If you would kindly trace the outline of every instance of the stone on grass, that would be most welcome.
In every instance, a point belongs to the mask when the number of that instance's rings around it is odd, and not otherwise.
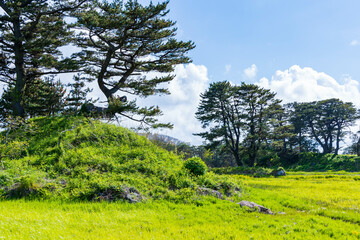
[[[208,195],[219,198],[219,199],[223,199],[223,194],[218,191],[208,188],[205,188],[201,187],[197,189],[197,193],[203,196],[206,195]]]
[[[242,200],[244,201],[242,201],[238,203],[236,204],[238,204],[242,207],[246,207],[250,208],[254,211],[256,211],[256,209],[257,209],[259,213],[271,214],[272,215],[274,214],[271,210],[261,205],[257,204],[253,202]]]

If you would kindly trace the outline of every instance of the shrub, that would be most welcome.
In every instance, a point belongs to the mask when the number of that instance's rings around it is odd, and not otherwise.
[[[204,175],[207,171],[208,169],[206,165],[202,160],[201,158],[197,157],[187,159],[184,163],[184,167],[190,171],[193,174],[197,176]]]

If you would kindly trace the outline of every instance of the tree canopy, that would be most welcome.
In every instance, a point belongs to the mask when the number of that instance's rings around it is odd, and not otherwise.
[[[64,18],[72,11],[79,8],[85,1],[83,0],[58,0],[54,1],[42,0],[37,1],[29,0],[0,0],[0,6],[2,10],[0,14],[0,81],[14,87],[12,101],[12,109],[13,115],[23,117],[25,116],[25,110],[22,104],[25,86],[36,79],[45,75],[55,74],[75,71],[78,64],[71,58],[63,58],[62,53],[59,48],[68,44],[72,39],[72,32],[69,28]]]

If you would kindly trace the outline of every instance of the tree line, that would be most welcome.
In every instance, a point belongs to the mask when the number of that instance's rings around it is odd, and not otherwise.
[[[298,102],[283,104],[276,98],[276,94],[255,84],[249,84],[233,85],[227,81],[213,83],[201,96],[201,100],[195,117],[201,122],[203,127],[206,131],[195,134],[204,138],[206,148],[215,151],[221,151],[231,154],[238,166],[254,166],[265,159],[274,161],[279,158],[284,161],[293,161],[300,152],[317,152],[338,154],[341,146],[341,142],[350,134],[350,127],[354,125],[360,115],[352,102],[344,102],[336,98],[310,102]],[[354,153],[354,146],[347,151]],[[357,141],[354,145],[360,144]]]

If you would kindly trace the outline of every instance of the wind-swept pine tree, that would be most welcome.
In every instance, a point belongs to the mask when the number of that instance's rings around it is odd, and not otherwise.
[[[78,40],[78,46],[83,49],[82,61],[87,65],[84,70],[92,79],[97,81],[99,87],[107,99],[109,106],[108,111],[154,127],[170,127],[170,124],[158,124],[155,117],[162,114],[158,107],[138,107],[135,101],[123,102],[116,93],[144,97],[156,94],[169,94],[164,84],[174,79],[173,71],[176,64],[189,63],[191,58],[185,56],[187,52],[195,47],[191,41],[186,42],[175,40],[176,32],[175,22],[165,19],[169,11],[167,9],[168,1],[154,5],[143,6],[135,0],[125,1],[115,0],[110,2],[96,1],[86,11],[82,11],[77,14],[78,20],[78,27],[82,30]]]

